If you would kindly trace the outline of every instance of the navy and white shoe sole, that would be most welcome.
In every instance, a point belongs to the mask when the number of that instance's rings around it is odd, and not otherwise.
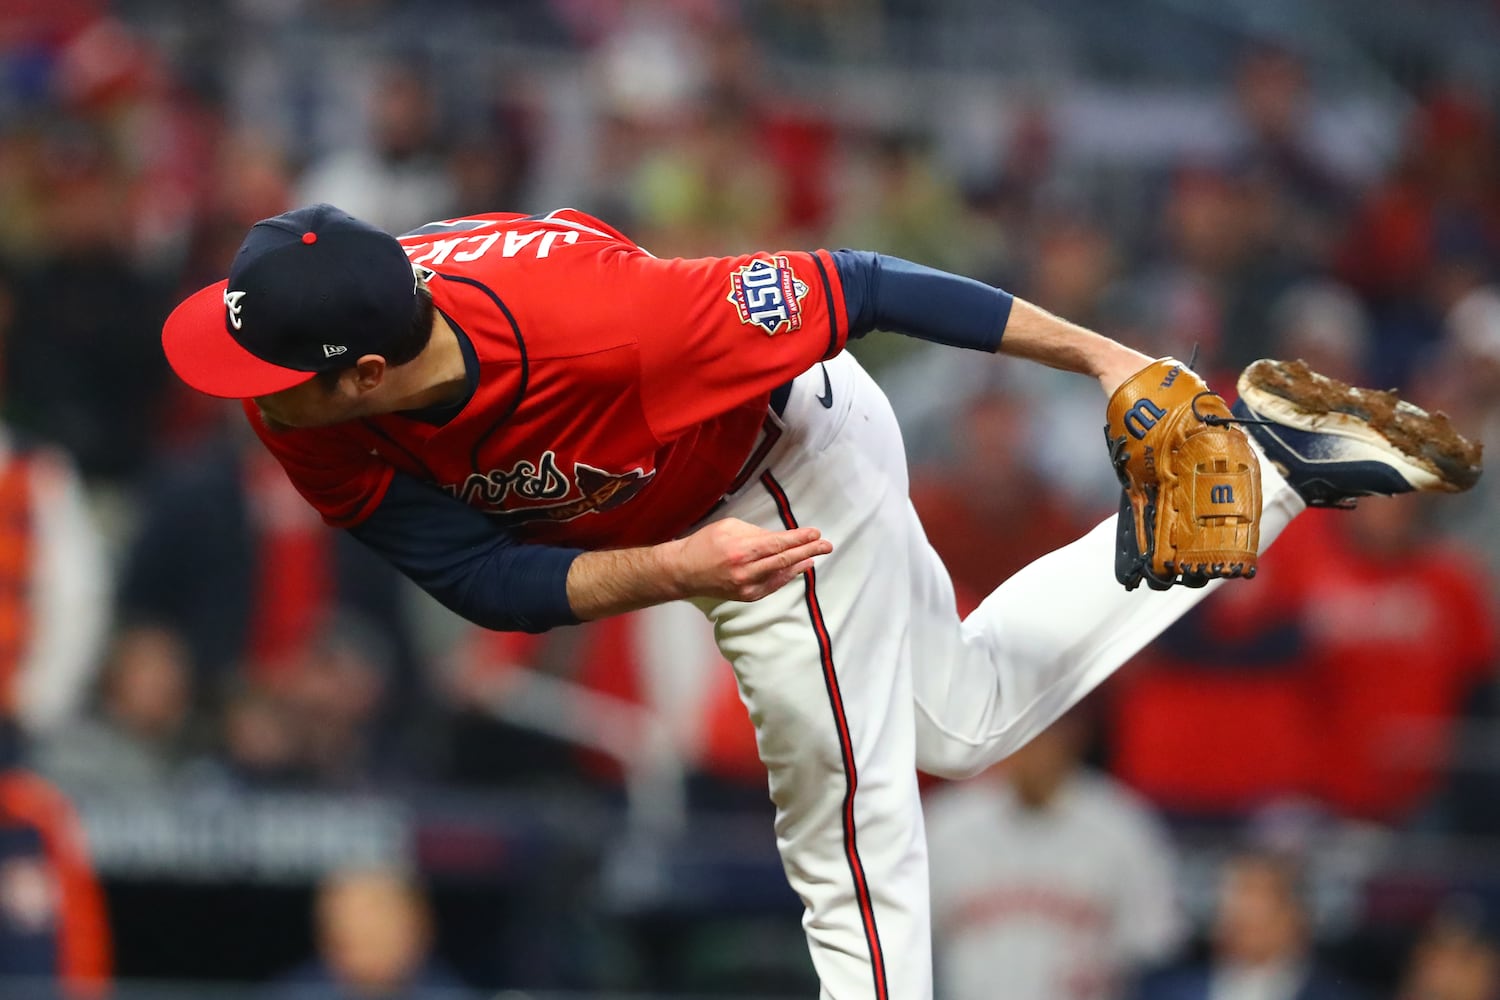
[[[1260,360],[1246,368],[1238,381],[1239,400],[1231,409],[1304,500],[1314,506],[1351,506],[1356,497],[1414,492],[1460,492],[1473,486],[1481,474],[1481,446],[1456,432],[1444,413],[1430,413],[1398,397],[1394,392],[1357,388],[1314,372],[1304,363]]]

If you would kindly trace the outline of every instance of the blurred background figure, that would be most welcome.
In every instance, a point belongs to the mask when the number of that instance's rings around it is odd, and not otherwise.
[[[1353,1000],[1361,994],[1319,962],[1314,952],[1309,915],[1296,863],[1281,855],[1250,851],[1233,856],[1223,865],[1211,933],[1211,954],[1205,963],[1162,973],[1146,982],[1138,995],[1143,1000]]]
[[[1303,359],[1316,371],[1352,384],[1363,385],[1369,382],[1368,367],[1371,345],[1365,308],[1352,290],[1335,282],[1314,280],[1291,286],[1276,300],[1270,316],[1271,339],[1267,347],[1267,357]]]
[[[261,791],[298,788],[306,782],[296,717],[283,697],[247,679],[231,688],[224,700],[217,762],[227,780],[241,789]]]
[[[1430,507],[1365,501],[1354,512],[1313,512],[1299,520],[1262,562],[1256,587],[1229,591],[1187,617],[1144,652],[1117,682],[1115,766],[1128,780],[1180,815],[1235,817],[1278,799],[1310,796],[1343,816],[1394,824],[1414,823],[1436,800],[1461,742],[1464,707],[1494,671],[1496,631],[1489,582],[1468,553],[1437,543],[1423,526]]]
[[[1342,219],[1349,209],[1352,178],[1336,164],[1315,119],[1315,96],[1308,67],[1292,48],[1262,43],[1250,46],[1239,58],[1233,77],[1233,96],[1242,131],[1230,155],[1236,171],[1245,177],[1262,226],[1286,256],[1301,266],[1313,266],[1327,255],[1340,230]]]
[[[1298,519],[1261,562],[1255,587],[1224,589],[1149,646],[1110,683],[1111,761],[1114,772],[1178,820],[1240,821],[1262,805],[1314,795],[1322,720],[1314,693],[1318,670],[1302,615],[1316,607],[1309,568],[1322,559],[1327,514],[1311,512]]]
[[[1156,232],[1149,237],[1149,265],[1137,274],[1131,296],[1143,312],[1138,323],[1153,351],[1186,359],[1197,351],[1196,369],[1216,381],[1230,384],[1247,363],[1267,355],[1268,317],[1271,303],[1301,276],[1297,266],[1284,255],[1249,179],[1232,165],[1216,160],[1186,160],[1176,163],[1165,180]]]
[[[1381,384],[1403,384],[1427,363],[1443,338],[1442,317],[1466,293],[1493,278],[1500,252],[1500,191],[1495,172],[1500,169],[1492,111],[1485,99],[1463,87],[1434,86],[1422,104],[1409,121],[1400,160],[1383,180],[1365,193],[1336,256],[1339,273],[1371,303],[1379,352],[1376,376]]]
[[[196,707],[212,713],[225,690],[243,676],[275,689],[289,686],[328,631],[342,621],[362,623],[382,648],[384,683],[404,697],[419,690],[408,605],[402,599],[404,580],[343,532],[330,531],[306,505],[246,428],[236,413],[222,416],[211,434],[158,462],[141,493],[138,517],[122,558],[118,603],[123,624],[169,630],[186,652]]]
[[[1186,932],[1176,897],[1176,859],[1170,842],[1151,808],[1112,779],[1082,765],[1091,734],[1084,709],[1072,712],[986,775],[931,792],[926,807],[932,883],[937,992],[950,1000],[987,1000],[998,995],[1025,1000],[1099,1000],[1128,996],[1136,975],[1172,957]]]
[[[18,980],[5,991],[27,990],[26,997],[92,1000],[108,996],[111,977],[111,937],[105,900],[87,855],[82,831],[72,807],[55,789],[34,775],[6,764],[0,766],[0,975]]]
[[[462,983],[433,952],[432,916],[421,888],[402,872],[373,870],[347,870],[330,875],[317,890],[315,919],[318,956],[311,963],[288,974],[269,995],[277,1000],[460,1000],[465,994]]]
[[[8,421],[15,427],[66,449],[91,487],[117,493],[131,489],[149,461],[167,370],[157,344],[155,317],[167,307],[167,290],[158,274],[144,265],[134,251],[129,217],[120,210],[128,198],[129,180],[124,151],[112,147],[96,123],[63,119],[40,135],[34,167],[41,179],[36,193],[40,232],[15,261],[14,304],[4,345],[3,398]]]
[[[1444,337],[1430,367],[1419,376],[1422,387],[1453,419],[1455,426],[1488,442],[1500,441],[1500,284],[1490,283],[1468,292],[1453,305],[1444,320]],[[1470,495],[1465,495],[1443,521],[1442,531],[1483,560],[1492,581],[1500,578],[1500,477],[1485,477]],[[1500,591],[1492,588],[1495,597],[1500,600]]]
[[[434,220],[453,217],[457,192],[443,155],[443,105],[435,92],[431,72],[415,61],[393,59],[377,68],[366,111],[368,135],[362,143],[338,148],[307,166],[295,193],[296,204],[327,202],[397,235]],[[490,206],[487,211],[505,210],[506,206]]]
[[[1470,896],[1446,900],[1429,922],[1410,955],[1395,1000],[1493,1000],[1500,995],[1500,942],[1496,938],[1493,920],[1480,900]]]
[[[1432,540],[1423,522],[1433,511],[1425,504],[1402,505],[1368,501],[1324,530],[1331,543],[1318,569],[1316,597],[1306,611],[1305,623],[1318,673],[1317,694],[1319,796],[1343,814],[1397,823],[1408,821],[1429,804],[1454,757],[1464,703],[1495,670],[1497,632],[1489,583],[1471,554]]]
[[[160,787],[180,778],[190,760],[193,716],[192,670],[185,648],[176,634],[161,628],[137,627],[123,631],[116,638],[101,677],[96,710],[41,743],[35,752],[36,767],[53,781],[73,792],[141,792]]]
[[[401,766],[381,724],[387,720],[394,653],[375,627],[348,616],[328,622],[308,645],[288,682],[288,701],[299,731],[302,762],[310,785],[327,789],[357,790],[391,785]]]
[[[105,542],[72,457],[58,446],[34,439],[8,422],[0,426],[0,976],[27,980],[39,998],[94,998],[106,995],[112,972],[112,950],[107,908],[74,807],[61,791],[31,769],[38,747],[74,728],[85,713],[111,617],[109,571]],[[20,337],[98,336],[84,324],[32,328],[30,281],[43,280],[31,271],[14,283],[0,267],[0,370],[11,371],[10,351]]]
[[[965,613],[1003,581],[1036,558],[1080,536],[1089,527],[1049,473],[1035,458],[1039,426],[1037,390],[1016,380],[997,380],[978,388],[956,407],[952,424],[945,429],[951,452],[914,470],[910,497],[932,544],[951,574],[960,611]]]
[[[88,696],[112,615],[107,542],[87,498],[85,485],[69,452],[0,423],[0,707],[32,737],[39,737],[67,725],[80,713]],[[8,346],[21,335],[16,319],[18,294],[0,266],[0,371]]]

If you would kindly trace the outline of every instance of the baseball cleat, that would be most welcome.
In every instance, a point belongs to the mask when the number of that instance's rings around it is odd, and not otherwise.
[[[1444,412],[1429,413],[1399,398],[1396,392],[1357,388],[1312,371],[1305,362],[1260,360],[1246,367],[1238,381],[1239,400],[1230,409],[1308,506],[1352,507],[1357,497],[1422,491],[1455,493],[1471,488],[1481,475],[1482,446],[1457,433]]]

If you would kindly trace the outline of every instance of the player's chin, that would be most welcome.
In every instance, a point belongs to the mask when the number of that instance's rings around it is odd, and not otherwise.
[[[284,422],[270,415],[263,409],[257,406],[258,415],[263,426],[270,432],[274,434],[281,434],[296,429],[293,425]]]

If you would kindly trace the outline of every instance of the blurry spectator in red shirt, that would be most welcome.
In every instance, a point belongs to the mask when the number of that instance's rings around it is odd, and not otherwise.
[[[32,738],[65,728],[81,713],[98,666],[110,616],[106,545],[95,516],[87,503],[84,485],[71,458],[62,450],[33,441],[0,423],[0,712],[14,718]],[[0,339],[8,343],[12,337],[10,288],[0,275]]]
[[[103,897],[90,865],[79,824],[67,799],[47,782],[19,765],[31,742],[69,729],[80,713],[97,666],[109,614],[104,545],[70,457],[58,449],[33,445],[8,427],[0,426],[0,975],[28,979],[71,1000],[103,996],[110,976],[111,944]],[[23,327],[10,325],[29,305],[24,291],[13,296],[10,283],[0,280],[0,337],[9,351]]]
[[[1113,767],[1121,777],[1165,808],[1182,814],[1237,815],[1283,798],[1314,792],[1319,719],[1311,692],[1316,672],[1303,616],[1312,599],[1310,570],[1322,557],[1329,514],[1313,512],[1299,517],[1261,560],[1255,581],[1226,585],[1145,650],[1113,683]]]
[[[1317,566],[1316,591],[1303,609],[1303,620],[1318,667],[1314,706],[1319,720],[1318,790],[1321,797],[1344,814],[1391,821],[1407,820],[1429,797],[1450,755],[1455,726],[1465,699],[1494,668],[1496,631],[1488,580],[1469,553],[1438,543],[1424,517],[1427,505],[1366,498],[1358,509],[1330,521],[1332,549]]]
[[[1153,644],[1117,684],[1116,764],[1124,776],[1163,805],[1191,812],[1236,813],[1282,796],[1314,794],[1342,814],[1395,822],[1409,819],[1435,791],[1460,707],[1493,661],[1495,645],[1492,595],[1485,575],[1470,555],[1438,543],[1422,501],[1395,503],[1369,498],[1354,512],[1312,512],[1300,519],[1262,560],[1256,581],[1229,585]],[[1337,286],[1313,285],[1294,290],[1278,308],[1278,348],[1288,356],[1312,354],[1333,370],[1357,378],[1366,353],[1358,308]]]
[[[1274,547],[1262,556],[1255,580],[1226,585],[1151,645],[1111,684],[1114,695],[1113,766],[1122,777],[1166,808],[1184,813],[1230,815],[1314,792],[1319,721],[1312,692],[1316,669],[1307,632],[1306,609],[1316,607],[1316,575],[1329,550],[1328,526],[1343,512],[1311,512],[1299,517]],[[1292,286],[1271,305],[1271,357],[1304,357],[1357,382],[1369,342],[1363,312],[1347,290],[1333,283],[1303,283]]]
[[[1067,501],[1031,462],[1034,406],[1015,386],[986,386],[960,406],[953,427],[953,454],[941,463],[914,471],[911,492],[912,503],[926,528],[928,539],[950,572],[961,612],[971,610],[981,598],[1031,561],[1079,536],[1086,526]]]
[[[1468,554],[1437,543],[1423,519],[1425,505],[1366,499],[1355,512],[1312,513],[1300,518],[1262,562],[1258,578],[1247,586],[1227,586],[1150,648],[1117,688],[1116,763],[1123,776],[1164,805],[1191,811],[1238,812],[1283,795],[1313,794],[1343,815],[1398,822],[1410,819],[1436,791],[1463,702],[1493,667],[1496,639],[1487,579]]]

